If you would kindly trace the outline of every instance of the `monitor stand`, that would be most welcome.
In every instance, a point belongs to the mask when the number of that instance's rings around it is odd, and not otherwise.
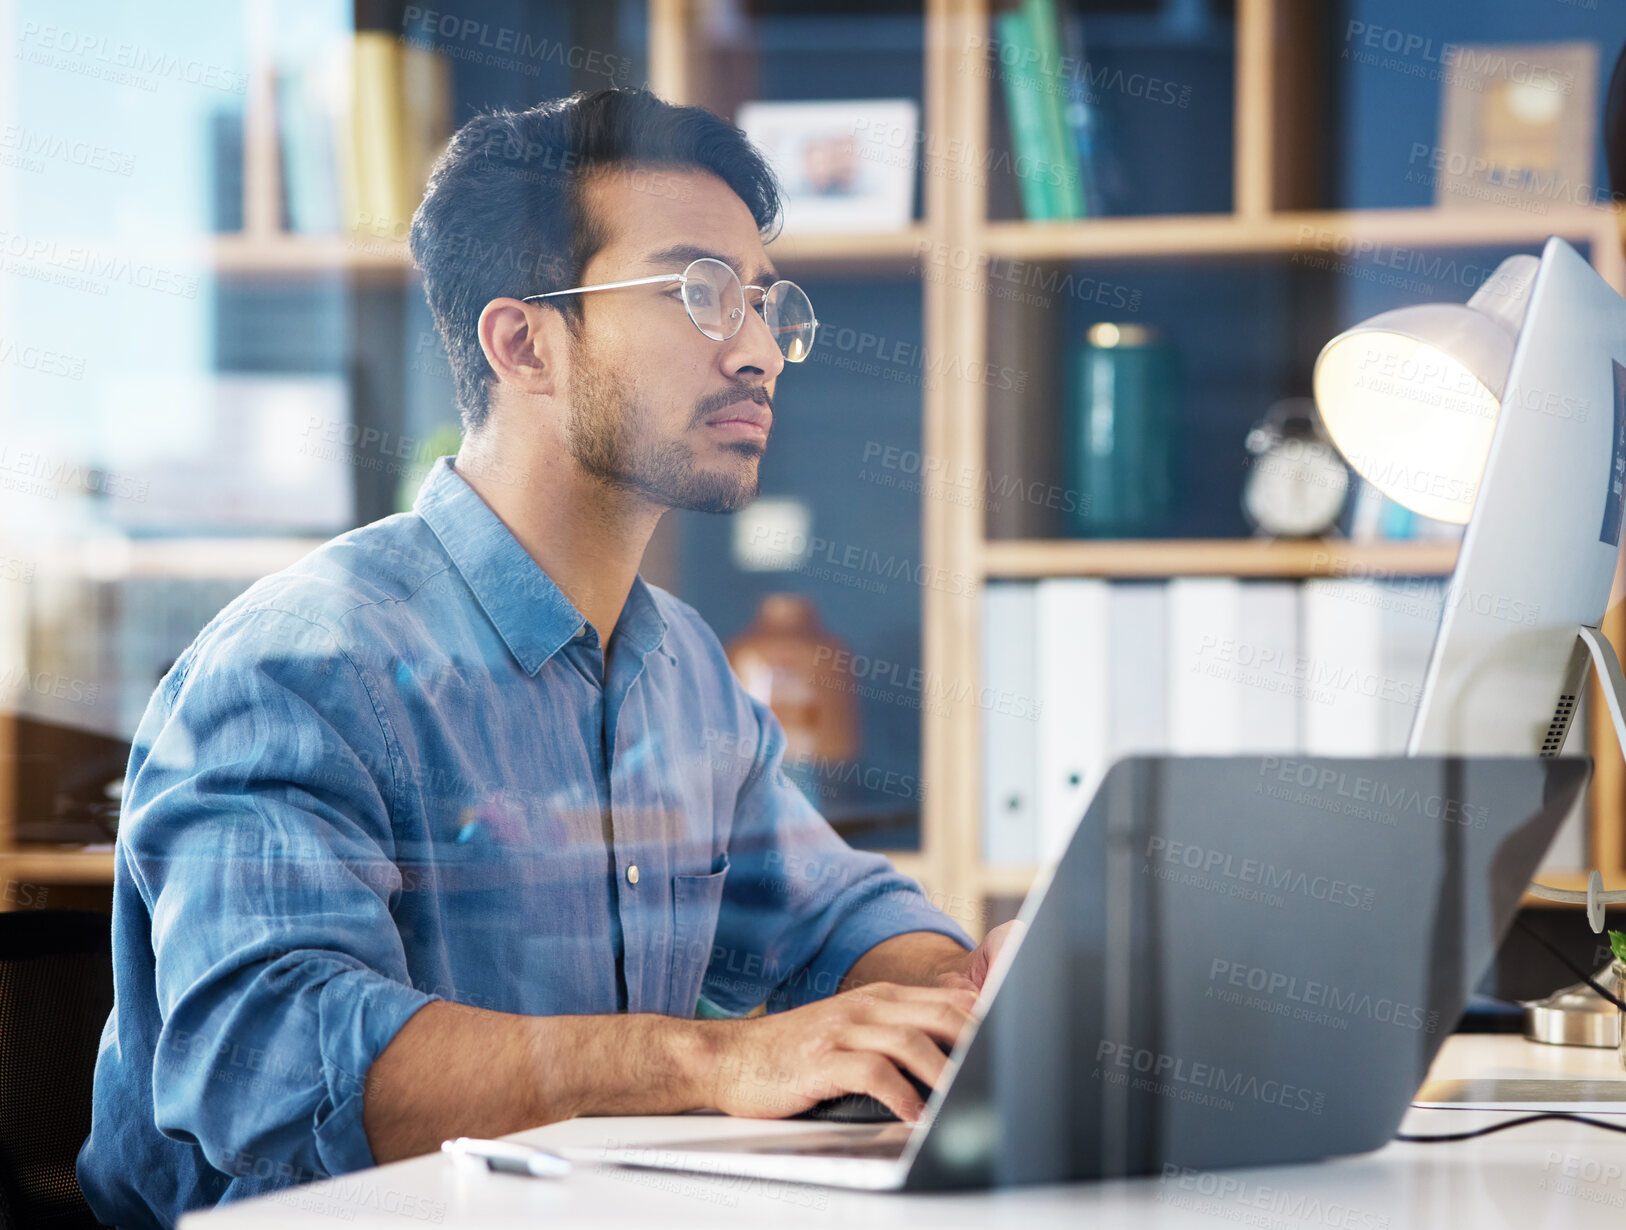
[[[1626,696],[1626,676],[1610,643],[1597,628],[1583,625],[1577,628],[1578,640],[1588,651],[1610,714],[1620,748],[1626,749],[1626,713],[1623,709],[1623,700]],[[1626,890],[1603,891],[1601,872],[1592,870],[1586,891],[1555,888],[1534,882],[1528,887],[1531,894],[1549,900],[1586,905],[1588,922],[1595,934],[1604,931],[1604,911],[1607,904],[1626,902]]]
[[[1531,1042],[1615,1048],[1621,1046],[1621,1010],[1585,980],[1562,988],[1544,999],[1524,1002],[1524,1034]],[[1626,678],[1614,649],[1598,628],[1583,625],[1578,628],[1578,640],[1586,649],[1598,677],[1620,746],[1626,750],[1626,718],[1623,714]],[[1626,900],[1626,890],[1604,891],[1600,871],[1593,869],[1585,891],[1562,889],[1531,882],[1529,892],[1544,899],[1586,905],[1588,922],[1595,934],[1604,931],[1605,905]],[[1616,999],[1626,999],[1626,967],[1613,959],[1592,976],[1591,982],[1599,984]],[[1486,1092],[1458,1090],[1454,1099],[1437,1090],[1434,1105],[1482,1106]],[[1520,1085],[1551,1085],[1546,1101],[1588,1101],[1578,1092],[1568,1099],[1561,1087],[1575,1082],[1524,1081]],[[1519,1101],[1518,1097],[1506,1097],[1504,1103]]]

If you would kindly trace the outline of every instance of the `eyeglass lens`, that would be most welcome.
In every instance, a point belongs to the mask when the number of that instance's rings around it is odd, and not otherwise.
[[[718,341],[730,340],[742,326],[747,309],[744,289],[732,268],[723,262],[708,258],[699,258],[688,266],[683,287],[683,299],[690,318],[704,335]],[[811,348],[816,327],[810,303],[805,293],[793,283],[781,280],[768,289],[763,298],[762,313],[775,341],[789,362],[804,361]]]

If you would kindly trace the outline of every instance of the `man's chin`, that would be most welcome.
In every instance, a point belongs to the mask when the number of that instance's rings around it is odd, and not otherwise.
[[[758,468],[753,456],[748,468],[739,464],[718,466],[714,469],[698,469],[689,475],[688,480],[667,491],[669,507],[712,513],[731,513],[753,501],[759,494]]]

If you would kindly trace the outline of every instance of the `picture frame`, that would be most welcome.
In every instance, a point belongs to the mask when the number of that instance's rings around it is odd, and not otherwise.
[[[1596,44],[1583,41],[1517,45],[1452,45],[1442,88],[1440,143],[1428,160],[1437,206],[1452,209],[1510,208],[1535,214],[1598,203],[1598,177],[1593,166],[1596,132],[1598,54]]]
[[[913,222],[915,206],[915,168],[920,140],[920,105],[912,99],[864,99],[810,102],[751,101],[740,106],[735,123],[769,160],[784,189],[784,234],[904,230]]]

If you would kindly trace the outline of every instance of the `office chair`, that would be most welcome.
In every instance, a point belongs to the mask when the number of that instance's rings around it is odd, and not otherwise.
[[[93,1074],[101,1032],[112,1006],[111,919],[105,914],[72,910],[25,910],[0,914],[0,1230],[93,1230],[99,1225],[81,1193],[74,1169],[77,1153],[90,1131]]]

